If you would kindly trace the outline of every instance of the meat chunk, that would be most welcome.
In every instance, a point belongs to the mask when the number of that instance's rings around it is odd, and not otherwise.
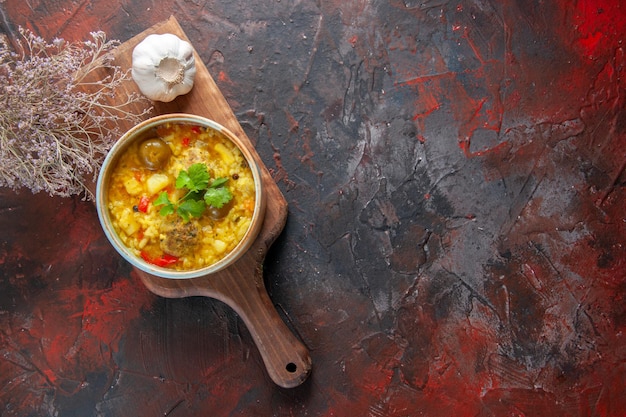
[[[169,221],[163,222],[160,228],[160,248],[166,253],[179,257],[189,254],[194,248],[198,241],[198,228],[193,221],[185,222],[180,218],[177,217]]]

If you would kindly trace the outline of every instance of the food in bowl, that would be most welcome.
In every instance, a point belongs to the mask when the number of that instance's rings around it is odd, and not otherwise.
[[[258,179],[241,149],[221,130],[202,123],[183,120],[165,121],[143,131],[119,154],[100,190],[112,229],[130,254],[150,265],[173,271],[194,271],[214,265],[231,253],[245,237],[251,227],[258,204],[257,193]]]

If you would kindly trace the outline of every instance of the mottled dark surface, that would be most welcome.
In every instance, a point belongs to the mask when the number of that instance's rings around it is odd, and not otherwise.
[[[224,305],[208,298],[164,299],[151,294],[109,245],[98,224],[95,208],[88,202],[0,190],[0,415],[5,416],[522,416],[623,416],[626,409],[626,110],[626,8],[620,0],[536,1],[517,0],[293,1],[266,0],[257,2],[8,0],[0,4],[3,31],[13,33],[20,24],[45,37],[81,40],[98,28],[123,41],[174,14],[200,54],[289,203],[289,221],[265,262],[265,277],[269,293],[281,314],[310,350],[315,367],[309,380],[294,390],[279,389],[269,379],[250,336],[240,319]]]

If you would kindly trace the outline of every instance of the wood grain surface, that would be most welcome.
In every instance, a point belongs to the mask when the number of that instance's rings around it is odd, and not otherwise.
[[[266,216],[260,233],[248,252],[229,268],[209,276],[191,279],[165,279],[137,270],[146,287],[156,294],[169,298],[179,298],[191,296],[205,296],[217,299],[227,304],[237,312],[248,328],[260,352],[269,375],[277,385],[287,388],[298,386],[307,379],[311,369],[311,361],[308,351],[287,327],[278,314],[267,293],[263,279],[263,262],[268,249],[283,229],[287,216],[287,204],[282,194],[250,142],[227,102],[198,55],[194,51],[197,71],[193,88],[191,92],[168,103],[154,102],[154,115],[173,113],[187,113],[207,117],[223,125],[240,138],[249,148],[260,168],[266,197]],[[172,33],[185,40],[189,41],[174,16],[165,21],[155,25],[119,46],[114,53],[115,57],[114,64],[124,69],[132,66],[132,52],[135,46],[150,34]],[[138,89],[133,81],[124,85],[124,94],[138,93]],[[124,130],[129,130],[130,126],[119,126]]]

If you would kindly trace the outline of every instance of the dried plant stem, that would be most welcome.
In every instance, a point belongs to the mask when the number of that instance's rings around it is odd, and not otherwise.
[[[129,72],[110,64],[110,52],[120,43],[107,40],[104,32],[92,32],[92,40],[72,44],[56,38],[51,44],[25,30],[20,29],[19,51],[15,52],[10,48],[6,39],[0,39],[0,105],[3,109],[0,113],[0,185],[14,189],[29,188],[33,193],[44,191],[51,195],[66,196],[81,194],[88,199],[94,198],[85,183],[95,180],[105,156],[116,138],[120,136],[117,122],[123,120],[137,123],[151,111],[150,102],[140,95],[127,95],[120,101],[116,94],[122,84],[131,80]],[[107,77],[96,81],[93,72],[106,67]]]

